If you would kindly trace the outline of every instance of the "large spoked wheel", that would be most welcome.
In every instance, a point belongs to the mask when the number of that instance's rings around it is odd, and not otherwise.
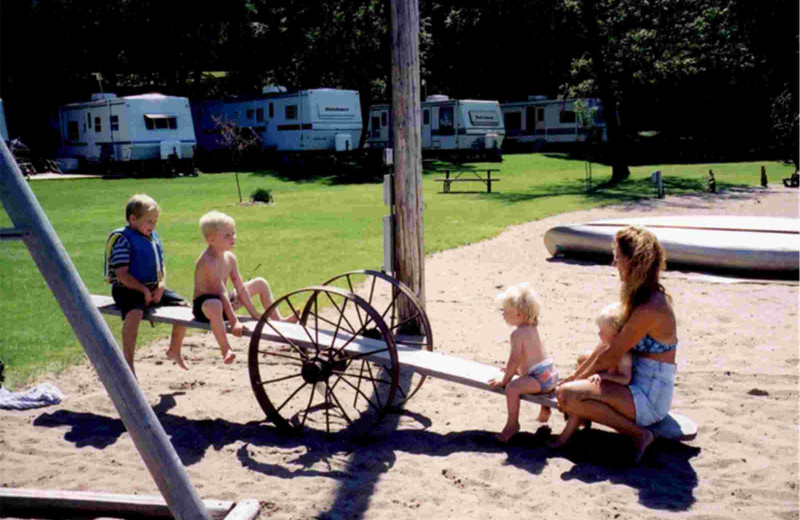
[[[248,364],[251,384],[258,402],[270,420],[284,433],[295,433],[305,429],[334,434],[346,430],[357,435],[366,433],[392,404],[398,388],[399,368],[394,338],[381,316],[362,297],[334,287],[313,286],[290,293],[278,299],[264,314],[255,327],[250,345]],[[284,315],[296,317],[299,323],[289,324],[268,318],[279,307]]]
[[[427,315],[421,302],[408,286],[382,272],[369,270],[356,270],[339,275],[324,282],[324,286],[337,286],[360,296],[376,309],[388,326],[400,351],[406,347],[433,351],[433,338],[430,324]],[[402,407],[421,387],[427,377],[410,371],[404,371],[401,375],[395,406]],[[405,318],[400,318],[402,313],[401,309],[407,309],[404,314]]]

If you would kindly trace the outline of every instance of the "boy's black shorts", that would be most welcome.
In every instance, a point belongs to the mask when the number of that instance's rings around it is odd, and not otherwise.
[[[128,288],[122,285],[114,284],[112,287],[112,297],[115,303],[120,310],[123,321],[129,311],[137,309],[146,311],[147,307],[145,304],[144,294],[136,290]],[[151,303],[150,308],[166,306],[187,306],[186,300],[177,293],[166,287],[161,299],[158,303]],[[153,292],[157,286],[148,286]]]

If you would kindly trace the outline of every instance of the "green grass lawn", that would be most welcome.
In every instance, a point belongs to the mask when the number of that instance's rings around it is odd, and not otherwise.
[[[97,179],[36,181],[29,183],[91,293],[111,294],[103,279],[103,250],[109,231],[124,224],[124,206],[131,194],[143,192],[153,196],[163,208],[157,229],[164,244],[168,286],[191,299],[194,262],[205,246],[197,225],[201,215],[214,208],[236,218],[238,239],[235,250],[243,277],[264,276],[276,295],[321,282],[344,271],[363,268],[380,269],[382,261],[381,219],[389,210],[382,202],[381,182],[352,181],[341,175],[305,175],[302,180],[293,180],[290,175],[261,171],[238,174],[245,200],[257,188],[271,188],[276,203],[268,206],[240,206],[234,174],[207,174],[196,178],[103,180]],[[487,164],[502,169],[495,193],[441,194],[436,172],[426,171],[423,180],[425,245],[427,254],[490,238],[508,226],[547,217],[554,214],[656,196],[649,174],[661,169],[668,196],[704,191],[707,170],[714,169],[719,191],[734,185],[759,186],[761,163],[669,165],[633,167],[631,178],[614,189],[588,194],[585,188],[585,162],[556,155],[507,155],[501,165]],[[61,369],[84,358],[84,353],[22,242],[4,241],[0,249],[0,310],[4,323],[0,340],[0,359],[6,363],[7,388],[18,388],[45,372]],[[139,345],[170,334],[168,326],[152,328],[144,322],[140,330]],[[773,183],[790,174],[792,168],[777,163],[765,163]],[[592,164],[594,184],[610,178],[610,168]],[[106,318],[118,340],[122,322],[117,318]],[[480,190],[483,186],[476,183],[461,183],[456,189]],[[0,227],[12,226],[5,210],[0,215]]]

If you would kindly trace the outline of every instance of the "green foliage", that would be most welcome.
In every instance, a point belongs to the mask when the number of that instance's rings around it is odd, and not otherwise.
[[[257,202],[267,203],[271,203],[274,201],[271,189],[259,188],[252,192],[251,197],[252,201]]]
[[[232,174],[206,175],[194,178],[154,179],[32,181],[30,185],[90,293],[111,294],[103,278],[103,249],[109,232],[123,224],[124,205],[132,193],[145,192],[157,199],[162,209],[157,229],[164,243],[167,285],[187,298],[192,296],[194,264],[205,243],[198,229],[199,218],[212,208],[226,212],[236,219],[238,240],[235,249],[242,274],[266,277],[276,295],[318,283],[334,275],[357,268],[379,269],[382,262],[381,219],[388,211],[382,200],[382,184],[342,184],[340,178],[323,176],[295,183],[269,171],[240,174],[243,189],[250,194],[266,181],[281,194],[281,205],[243,207],[229,190]],[[611,189],[587,194],[584,183],[584,161],[561,156],[534,154],[507,156],[502,164],[502,182],[495,193],[441,195],[436,173],[429,171],[423,176],[425,246],[427,254],[496,236],[506,227],[560,213],[655,196],[649,173],[658,168],[663,173],[667,196],[704,192],[706,171],[714,169],[720,191],[732,185],[758,185],[760,163],[640,166],[632,168],[631,179]],[[9,389],[18,387],[39,373],[61,369],[86,357],[22,242],[6,242],[0,250],[0,312],[6,324],[0,337],[0,357],[5,363]],[[140,327],[139,346],[170,335],[168,326]],[[770,178],[788,177],[793,169],[779,164],[768,164]],[[610,177],[610,167],[593,163],[594,181],[601,182]],[[122,320],[113,316],[106,319],[119,342]],[[12,226],[5,212],[0,213],[0,227]]]

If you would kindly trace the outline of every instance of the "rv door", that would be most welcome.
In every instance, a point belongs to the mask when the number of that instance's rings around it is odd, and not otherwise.
[[[425,149],[430,148],[431,144],[431,108],[426,108],[422,110],[422,130],[421,134],[422,144],[422,148]]]

